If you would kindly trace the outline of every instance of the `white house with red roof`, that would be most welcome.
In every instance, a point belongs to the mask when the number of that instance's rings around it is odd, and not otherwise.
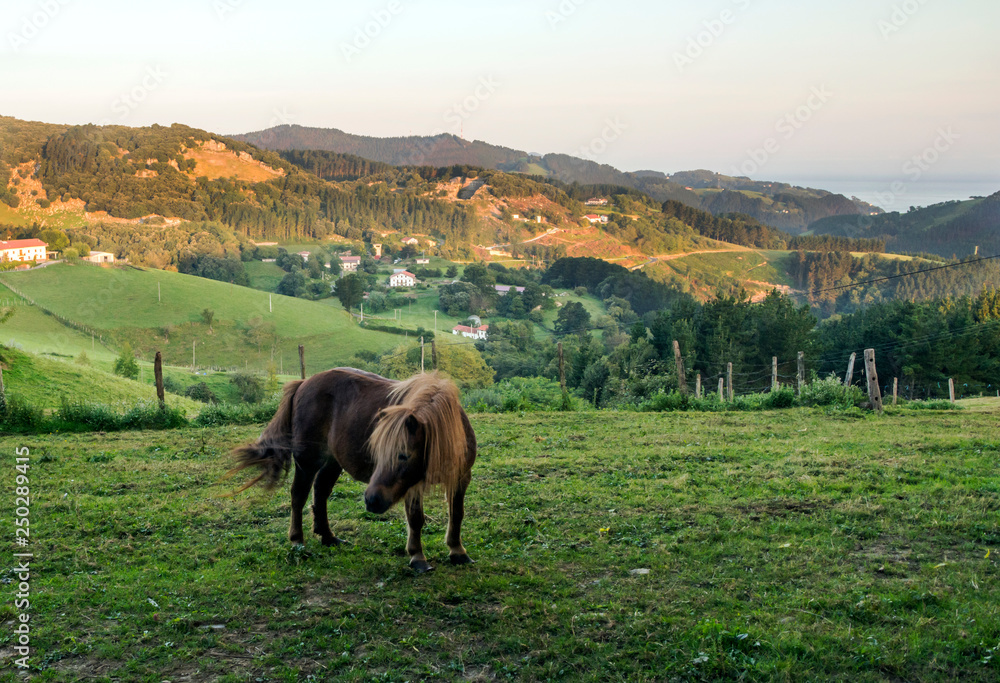
[[[608,223],[609,219],[606,215],[601,215],[589,214],[584,217],[592,224],[599,223]]]
[[[453,335],[460,335],[467,338],[478,340],[486,340],[487,338],[489,327],[488,325],[484,325],[477,327],[459,325],[452,328]]]
[[[402,270],[394,273],[389,280],[389,287],[414,287],[417,282],[416,276],[408,271]]]
[[[41,240],[35,239],[24,239],[22,240],[0,241],[0,260],[5,262],[16,261],[26,262],[31,261],[47,261],[47,244]]]

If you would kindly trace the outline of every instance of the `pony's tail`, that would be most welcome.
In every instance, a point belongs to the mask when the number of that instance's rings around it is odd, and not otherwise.
[[[292,447],[291,443],[292,429],[293,401],[296,393],[303,381],[297,380],[286,385],[283,397],[275,415],[256,442],[236,448],[232,452],[236,466],[224,476],[228,478],[246,469],[256,467],[261,468],[261,473],[255,478],[231,495],[236,495],[260,483],[268,490],[273,490],[282,480],[290,468],[292,457]]]

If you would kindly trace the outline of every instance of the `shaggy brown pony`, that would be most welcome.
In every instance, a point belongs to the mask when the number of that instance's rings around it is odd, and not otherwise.
[[[364,496],[367,510],[380,515],[405,498],[410,566],[420,573],[433,569],[423,554],[420,534],[425,521],[422,504],[423,493],[427,487],[440,486],[446,492],[449,514],[446,538],[452,564],[472,563],[460,540],[460,529],[464,513],[464,500],[477,450],[475,435],[461,404],[455,384],[436,374],[420,374],[402,383],[356,369],[339,368],[288,384],[277,412],[256,442],[233,450],[237,463],[231,474],[256,466],[263,471],[240,491],[260,483],[270,490],[277,486],[294,462],[295,471],[291,489],[290,541],[303,544],[302,513],[311,487],[314,493],[313,530],[326,546],[342,543],[329,528],[327,501],[341,472],[346,470],[354,479],[369,483]]]

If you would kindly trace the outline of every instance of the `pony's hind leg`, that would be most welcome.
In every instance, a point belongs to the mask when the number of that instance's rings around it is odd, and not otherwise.
[[[325,546],[339,545],[345,542],[335,536],[329,526],[327,503],[333,488],[342,472],[342,467],[335,461],[329,460],[316,476],[313,491],[313,532],[318,535]]]
[[[425,518],[422,505],[422,492],[416,487],[408,493],[405,500],[405,508],[408,530],[408,534],[406,551],[410,558],[409,566],[418,573],[423,573],[433,570],[433,566],[428,563],[422,550],[421,532],[425,522]]]
[[[304,467],[296,457],[294,478],[291,487],[291,513],[288,537],[290,542],[300,544],[304,543],[304,538],[302,526],[302,513],[308,498],[310,489],[316,476],[317,468],[313,467]]]
[[[461,526],[464,516],[464,499],[469,480],[465,480],[458,485],[454,491],[449,492],[448,499],[449,516],[446,537],[446,542],[450,551],[450,562],[454,565],[461,565],[473,563],[461,541]]]

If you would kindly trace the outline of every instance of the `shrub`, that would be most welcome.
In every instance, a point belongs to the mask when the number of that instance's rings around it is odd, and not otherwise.
[[[952,404],[949,400],[931,400],[929,401],[915,401],[907,403],[906,406],[908,409],[919,410],[932,410],[939,411],[962,410],[965,408],[956,404]]]
[[[279,400],[275,400],[255,405],[222,403],[208,406],[195,418],[194,424],[205,427],[229,425],[248,425],[268,423],[277,411]]]
[[[2,409],[2,426],[5,431],[18,432],[37,432],[45,421],[42,410],[22,400],[16,396],[12,396],[5,399]]]
[[[264,384],[260,377],[246,372],[239,372],[233,374],[230,381],[237,389],[241,400],[246,403],[257,404],[261,402],[265,396]]]
[[[118,358],[114,362],[113,370],[114,374],[130,379],[137,379],[139,375],[139,367],[130,344],[125,343]]]
[[[187,388],[183,394],[188,397],[203,403],[218,403],[217,398],[205,382],[201,382]]]
[[[846,388],[837,376],[832,374],[825,379],[813,382],[804,386],[798,404],[806,406],[825,406],[843,408],[851,408],[864,402],[866,397],[860,388],[852,386]]]

